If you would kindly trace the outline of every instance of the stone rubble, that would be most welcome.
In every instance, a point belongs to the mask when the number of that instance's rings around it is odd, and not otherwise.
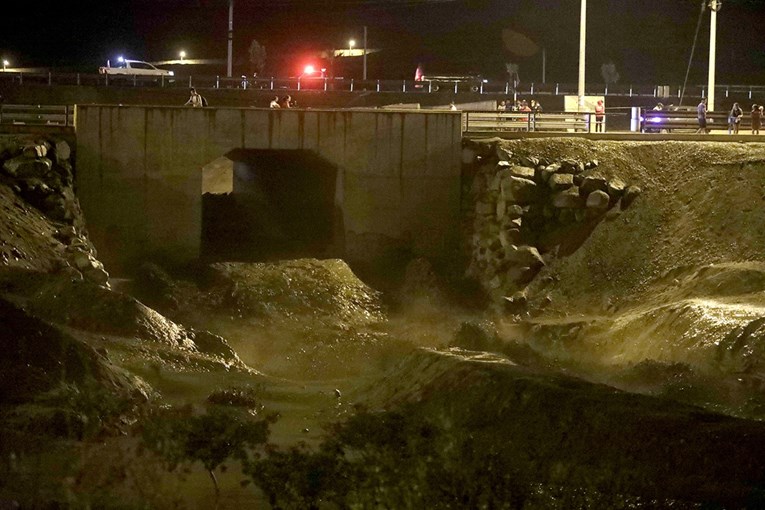
[[[468,143],[463,153],[463,164],[474,169],[472,181],[466,183],[463,207],[466,218],[465,229],[466,249],[469,262],[466,276],[479,282],[494,303],[507,309],[515,309],[526,302],[526,287],[545,265],[545,256],[553,257],[557,247],[546,255],[538,241],[542,233],[581,224],[600,221],[611,210],[625,209],[640,195],[641,189],[634,185],[628,185],[618,177],[606,178],[599,170],[599,160],[581,161],[570,159],[548,161],[541,157],[529,155],[515,155],[498,141]]]
[[[0,148],[0,182],[6,185],[25,201],[46,216],[58,228],[53,237],[65,247],[66,262],[62,264],[61,271],[68,273],[75,279],[85,278],[105,287],[109,287],[109,275],[102,264],[97,258],[97,252],[88,237],[83,215],[74,191],[74,181],[73,168],[71,161],[72,151],[67,141],[62,139],[33,138],[26,136],[20,137],[4,138]]]

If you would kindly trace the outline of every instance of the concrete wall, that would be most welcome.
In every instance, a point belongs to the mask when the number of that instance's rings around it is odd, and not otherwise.
[[[454,255],[458,243],[461,145],[460,114],[456,112],[403,111],[269,110],[246,108],[214,108],[196,109],[179,107],[80,105],[76,113],[77,153],[76,186],[92,238],[109,270],[116,271],[149,255],[177,263],[192,261],[200,255],[202,167],[235,149],[299,149],[313,151],[337,168],[338,180],[335,202],[342,215],[345,255],[350,259],[378,256],[369,241],[389,240],[419,256],[441,259]]]

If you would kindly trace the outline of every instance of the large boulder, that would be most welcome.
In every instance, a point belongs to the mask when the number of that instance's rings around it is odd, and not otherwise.
[[[598,190],[606,192],[607,188],[608,182],[606,178],[602,176],[598,175],[591,175],[584,177],[580,186],[581,191],[584,196],[588,195],[594,191]]]
[[[586,201],[586,206],[588,209],[603,210],[607,209],[609,205],[610,199],[609,195],[604,191],[596,190],[588,194]]]
[[[545,265],[544,261],[536,247],[530,246],[520,246],[515,250],[509,254],[508,258],[510,263],[517,266],[531,267],[532,268],[538,269]]]
[[[65,161],[70,159],[71,155],[71,149],[68,143],[64,140],[55,140],[54,143],[54,148],[56,160],[59,164]]]
[[[558,163],[554,163],[544,167],[544,168],[540,170],[538,177],[539,181],[543,183],[548,182],[549,178],[560,170],[561,165]]]
[[[526,179],[533,180],[535,176],[535,172],[534,168],[523,166],[514,166],[510,168],[510,175]]]
[[[561,161],[561,164],[559,171],[561,173],[579,174],[585,170],[585,166],[582,162],[571,159],[565,159]]]
[[[552,197],[552,204],[555,208],[562,209],[570,209],[583,207],[583,201],[580,195],[579,188],[575,186],[573,186],[557,193]]]
[[[617,200],[623,195],[626,185],[622,180],[617,177],[612,179],[608,181],[607,192],[612,199]]]
[[[26,178],[35,177],[39,178],[43,176],[52,169],[52,162],[46,158],[32,158],[23,155],[4,161],[3,168],[8,175],[18,178]]]
[[[572,174],[554,174],[549,177],[547,183],[550,189],[554,192],[558,192],[569,188],[574,185],[574,180]]]
[[[529,204],[537,199],[538,193],[537,185],[533,180],[510,176],[501,181],[500,189],[502,198],[509,202],[520,204]]]

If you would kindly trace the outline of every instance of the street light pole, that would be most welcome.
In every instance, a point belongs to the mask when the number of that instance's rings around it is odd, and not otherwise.
[[[580,111],[584,105],[585,87],[585,61],[586,39],[586,0],[581,0],[580,31],[579,60],[578,92],[578,104]]]
[[[710,23],[710,39],[709,62],[708,89],[707,107],[708,111],[713,111],[715,107],[715,82],[716,60],[716,38],[717,12],[721,6],[721,0],[709,0],[709,7],[711,12]]]
[[[229,0],[228,32],[228,48],[227,71],[227,77],[232,77],[232,64],[233,42],[233,8],[234,0]]]
[[[364,26],[364,39],[363,62],[363,80],[367,80],[367,26]]]

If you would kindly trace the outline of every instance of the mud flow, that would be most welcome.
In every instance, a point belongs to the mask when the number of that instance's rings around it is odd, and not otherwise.
[[[0,454],[0,507],[19,508],[591,508],[761,508],[765,502],[765,229],[765,145],[757,143],[615,142],[560,138],[511,141],[466,141],[463,148],[460,248],[450,268],[402,250],[396,267],[360,267],[343,258],[344,226],[336,206],[340,170],[304,151],[234,151],[205,168],[201,228],[202,259],[187,267],[148,258],[109,274],[113,254],[93,245],[77,201],[64,140],[4,139],[0,180]]]

